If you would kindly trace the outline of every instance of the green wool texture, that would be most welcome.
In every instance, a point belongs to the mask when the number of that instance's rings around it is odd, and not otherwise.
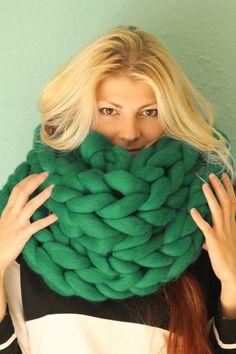
[[[9,177],[0,194],[0,214],[5,207],[14,186],[27,176],[47,170],[50,175],[28,199],[32,199],[52,183],[56,184],[50,197],[32,216],[30,221],[34,222],[54,212],[60,219],[34,234],[27,243],[22,251],[24,259],[32,270],[41,276],[50,289],[64,296],[79,296],[91,301],[103,301],[107,299],[123,299],[133,296],[143,296],[153,293],[165,284],[179,277],[191,263],[195,262],[201,251],[204,237],[190,214],[190,209],[195,207],[206,221],[212,222],[211,213],[201,186],[208,178],[210,172],[217,174],[224,172],[221,165],[207,163],[199,152],[188,144],[164,135],[151,147],[140,150],[135,156],[131,156],[123,147],[115,146],[102,134],[94,131],[90,132],[78,148],[68,152],[57,151],[42,143],[40,139],[41,123],[35,129],[32,149],[28,153],[25,161],[19,165]]]

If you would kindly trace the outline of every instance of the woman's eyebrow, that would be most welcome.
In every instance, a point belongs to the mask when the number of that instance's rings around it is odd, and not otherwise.
[[[154,105],[155,104],[156,106],[157,102],[152,102],[147,104],[146,104],[138,108],[140,109],[150,106]],[[110,101],[102,101],[108,103],[116,107],[121,109],[123,107]]]

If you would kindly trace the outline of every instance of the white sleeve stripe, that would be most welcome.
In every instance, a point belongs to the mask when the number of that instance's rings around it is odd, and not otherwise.
[[[228,344],[223,343],[220,339],[218,332],[215,326],[215,324],[213,321],[213,331],[217,342],[220,347],[224,349],[236,349],[236,343]]]
[[[11,345],[11,344],[16,338],[16,334],[14,333],[5,343],[1,344],[0,345],[0,350],[2,350],[6,348]]]

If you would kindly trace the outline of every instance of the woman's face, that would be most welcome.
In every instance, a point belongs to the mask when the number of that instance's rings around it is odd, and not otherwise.
[[[96,96],[99,113],[98,119],[98,123],[95,130],[101,133],[111,140],[112,144],[120,146],[128,150],[131,155],[137,154],[137,150],[150,146],[164,134],[158,118],[158,108],[154,92],[150,86],[145,83],[123,76],[109,76],[98,84]]]

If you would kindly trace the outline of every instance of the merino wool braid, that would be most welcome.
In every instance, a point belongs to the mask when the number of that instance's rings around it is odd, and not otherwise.
[[[200,254],[204,236],[190,215],[190,208],[195,207],[207,221],[211,222],[211,213],[201,187],[211,171],[217,174],[222,170],[222,166],[204,163],[202,155],[188,144],[164,135],[151,147],[142,149],[137,155],[131,156],[123,147],[114,146],[103,134],[96,132],[90,132],[78,148],[69,152],[61,152],[53,149],[41,142],[40,135],[41,123],[35,129],[32,149],[28,153],[25,161],[19,165],[9,177],[0,194],[0,213],[4,209],[13,187],[28,175],[48,170],[49,176],[30,197],[30,200],[52,183],[56,184],[50,198],[31,216],[31,223],[54,212],[60,219],[33,235],[23,249],[23,257],[31,269],[42,277],[48,286],[54,291],[64,296],[80,296],[91,301],[102,301],[106,299],[124,299],[134,295],[143,296],[153,293],[166,283],[178,277]]]

